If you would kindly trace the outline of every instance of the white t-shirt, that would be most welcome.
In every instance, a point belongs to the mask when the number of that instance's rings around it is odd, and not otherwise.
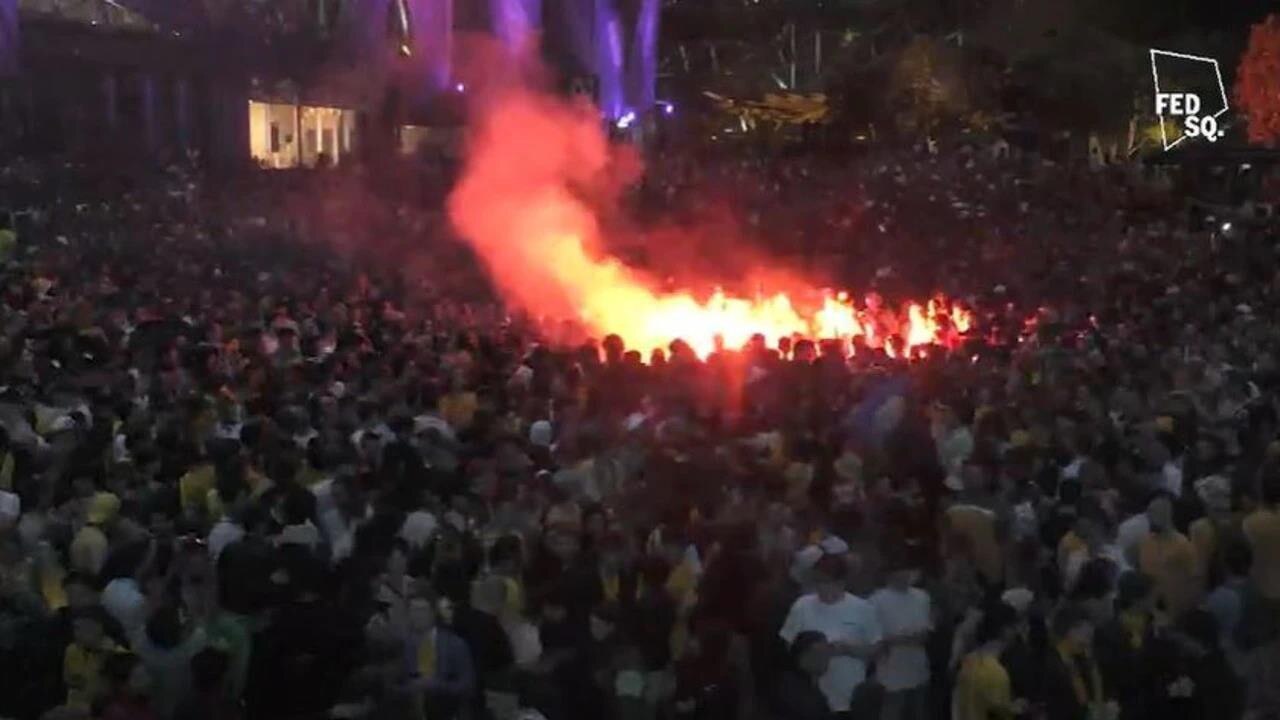
[[[1143,512],[1132,516],[1120,523],[1117,529],[1117,536],[1116,543],[1124,557],[1132,557],[1141,541],[1150,534],[1150,524],[1147,515]]]
[[[973,453],[974,443],[972,433],[966,428],[962,426],[954,429],[937,439],[937,449],[939,461],[948,474],[958,477],[965,460]]]
[[[322,544],[323,540],[319,529],[308,519],[304,523],[285,526],[276,537],[275,545],[295,544],[304,546],[313,551]]]
[[[220,556],[221,552],[228,546],[242,539],[245,535],[245,530],[238,524],[227,518],[223,518],[213,526],[208,536],[206,544],[211,558],[216,562]]]
[[[779,634],[786,642],[791,643],[799,633],[809,631],[821,632],[829,642],[851,642],[864,645],[877,643],[883,638],[876,610],[869,602],[847,592],[839,601],[830,604],[822,602],[816,594],[803,595],[792,606]],[[820,679],[819,685],[833,713],[849,711],[854,690],[866,679],[866,664],[864,660],[842,655],[831,659],[827,672]]]
[[[424,548],[436,534],[439,524],[437,518],[431,513],[425,510],[416,510],[406,516],[399,533],[399,537],[409,543],[415,550]]]
[[[116,578],[107,584],[100,596],[100,603],[103,609],[119,623],[129,637],[143,628],[147,620],[147,601],[134,578]]]
[[[316,497],[316,513],[317,517],[323,516],[323,514],[331,510],[335,509],[335,503],[333,499],[333,489],[334,479],[331,477],[326,477],[310,486],[310,492]]]
[[[1061,473],[1061,479],[1066,480],[1078,480],[1081,472],[1087,459],[1083,456],[1075,456],[1069,464],[1062,468]]]
[[[0,521],[15,524],[20,521],[22,514],[22,503],[19,495],[6,491],[0,490]]]
[[[903,592],[888,588],[883,588],[872,595],[870,601],[876,610],[883,633],[888,636],[925,633],[933,628],[930,595],[918,588],[912,587]],[[923,643],[917,644],[899,644],[891,645],[877,663],[877,680],[890,692],[912,689],[927,684],[930,676],[927,652]]]
[[[323,536],[327,541],[331,551],[330,560],[336,563],[348,557],[354,549],[355,535],[358,523],[349,521],[344,513],[335,508],[327,511],[319,518]]]
[[[1183,471],[1180,463],[1171,460],[1167,462],[1162,466],[1161,475],[1161,487],[1175,496],[1179,498],[1182,496],[1183,484]]]

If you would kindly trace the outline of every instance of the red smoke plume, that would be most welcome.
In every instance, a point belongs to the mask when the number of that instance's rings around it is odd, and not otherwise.
[[[719,340],[729,347],[741,347],[757,332],[772,342],[783,336],[798,335],[822,339],[864,336],[872,346],[879,346],[891,335],[901,339],[887,346],[891,352],[922,345],[953,342],[969,328],[970,314],[941,300],[908,305],[900,311],[856,307],[845,293],[824,296],[794,277],[777,285],[789,292],[753,299],[716,294],[701,300],[690,293],[663,291],[658,280],[606,254],[594,208],[611,202],[638,167],[633,156],[608,143],[597,111],[524,89],[495,89],[475,109],[465,169],[448,202],[452,223],[485,262],[496,286],[509,303],[537,315],[575,319],[598,334],[617,333],[633,348],[649,351],[681,338],[702,356],[713,350]]]

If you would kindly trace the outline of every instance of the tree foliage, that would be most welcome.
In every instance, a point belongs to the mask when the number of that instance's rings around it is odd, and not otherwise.
[[[905,127],[927,132],[941,122],[959,117],[971,110],[971,100],[962,73],[960,51],[942,41],[921,35],[904,48],[892,73],[889,89],[891,101],[899,110],[899,124]]]
[[[1234,89],[1235,101],[1245,114],[1249,139],[1253,142],[1273,147],[1280,141],[1280,16],[1271,15],[1252,28],[1247,49],[1240,60]]]

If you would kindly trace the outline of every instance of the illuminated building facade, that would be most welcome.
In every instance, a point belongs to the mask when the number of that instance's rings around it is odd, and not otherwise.
[[[512,49],[533,42],[566,85],[592,94],[610,119],[652,107],[660,0],[0,0],[18,8],[16,68],[0,69],[0,144],[19,138],[27,149],[77,153],[113,149],[129,156],[182,157],[194,151],[213,164],[234,165],[250,158],[269,168],[344,162],[365,151],[393,151],[404,144],[402,127],[416,127],[415,135],[434,135],[421,129],[440,125],[442,117],[455,118],[464,90],[458,60],[463,32],[485,33]]]

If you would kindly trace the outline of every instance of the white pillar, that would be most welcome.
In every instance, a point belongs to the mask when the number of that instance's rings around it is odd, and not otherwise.
[[[294,140],[295,162],[296,167],[302,166],[303,162],[303,137],[302,118],[301,107],[296,101],[293,106],[294,118]]]
[[[343,154],[343,147],[346,110],[339,110],[337,114],[337,120],[334,135],[334,166],[340,165],[340,160]]]

